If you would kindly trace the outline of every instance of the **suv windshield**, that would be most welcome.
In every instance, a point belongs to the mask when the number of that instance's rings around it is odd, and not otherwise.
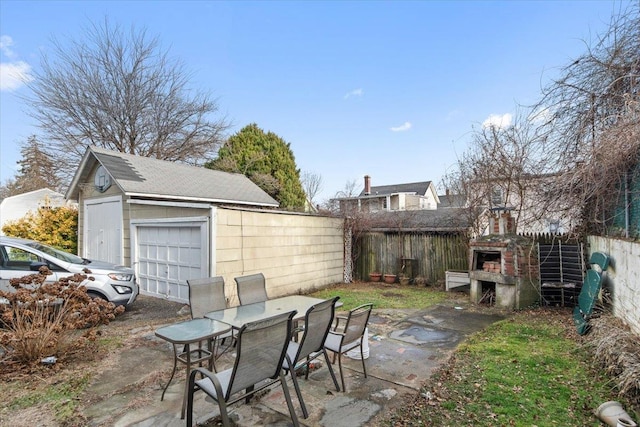
[[[29,244],[29,246],[40,251],[52,256],[58,259],[69,263],[80,264],[84,264],[86,263],[84,259],[75,255],[61,251],[52,247],[40,243],[34,242]]]

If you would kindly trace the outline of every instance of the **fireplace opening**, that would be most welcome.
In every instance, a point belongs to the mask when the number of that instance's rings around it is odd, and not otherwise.
[[[500,272],[501,253],[498,251],[478,251],[474,251],[475,256],[474,269],[479,270],[494,272]]]
[[[478,303],[487,305],[491,306],[495,306],[496,296],[496,283],[487,281],[479,281],[481,286],[481,297]]]

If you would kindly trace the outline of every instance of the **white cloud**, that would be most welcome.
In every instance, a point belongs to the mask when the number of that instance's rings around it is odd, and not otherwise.
[[[512,121],[512,114],[506,113],[501,115],[495,114],[491,114],[482,124],[483,128],[493,127],[498,128],[506,128],[510,126]]]
[[[390,130],[394,132],[401,132],[409,130],[412,126],[413,125],[409,122],[405,122],[405,123],[399,126],[395,127],[391,127]]]
[[[13,47],[13,41],[12,37],[6,35],[2,35],[1,37],[0,35],[0,50],[5,56],[9,58],[13,58],[15,55],[11,48],[12,45]]]
[[[20,61],[9,63],[0,63],[0,91],[15,90],[17,89],[26,83],[32,80],[32,76],[30,74],[31,70],[31,66],[25,62]]]
[[[0,52],[8,59],[13,61],[0,63],[0,91],[15,90],[33,79],[31,75],[31,66],[27,63],[23,61],[15,60],[17,56],[11,48],[14,44],[12,37],[3,34],[0,38]]]
[[[351,91],[344,95],[344,99],[348,99],[350,97],[355,96],[361,97],[363,94],[364,93],[362,88],[358,88]]]

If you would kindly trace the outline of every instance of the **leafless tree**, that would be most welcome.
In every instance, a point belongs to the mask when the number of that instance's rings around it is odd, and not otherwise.
[[[30,84],[33,94],[26,99],[32,107],[31,113],[38,122],[49,142],[48,151],[59,165],[71,165],[61,169],[73,172],[88,144],[137,155],[193,164],[199,164],[213,158],[228,125],[224,118],[215,118],[219,107],[209,94],[194,91],[189,86],[189,76],[181,62],[172,59],[166,51],[162,50],[158,39],[148,37],[145,31],[138,31],[134,28],[127,32],[105,20],[103,24],[92,24],[86,28],[81,38],[63,43],[54,38],[52,59],[47,53],[42,56],[41,69]]]
[[[472,216],[480,208],[512,208],[516,218],[517,227],[521,229],[549,218],[562,218],[574,231],[605,232],[611,225],[621,203],[626,209],[639,197],[640,177],[640,3],[630,3],[630,7],[614,16],[606,34],[597,38],[595,43],[585,42],[588,51],[560,71],[561,75],[543,90],[541,100],[534,106],[521,108],[512,125],[505,127],[488,126],[475,130],[468,149],[459,160],[457,169],[445,178],[445,187],[468,196],[467,208]]]
[[[354,197],[358,195],[359,193],[358,188],[358,184],[356,180],[351,180],[346,182],[344,188],[336,193],[336,197]]]
[[[559,210],[540,195],[552,171],[549,167],[549,154],[546,150],[549,128],[539,119],[540,112],[520,107],[512,122],[507,126],[487,125],[474,130],[468,148],[458,161],[457,168],[445,176],[443,185],[455,194],[464,194],[467,198],[466,210],[469,217],[467,221],[473,225],[473,234],[481,233],[487,224],[486,215],[479,215],[482,211],[497,210],[508,210],[513,212],[517,228],[525,229],[549,214],[550,209]]]
[[[322,175],[312,172],[306,171],[302,173],[301,180],[304,189],[307,196],[312,203],[315,203],[315,198],[322,189],[323,185]]]
[[[549,112],[549,124],[554,128],[547,149],[555,154],[557,161],[555,165],[561,176],[556,182],[553,194],[558,198],[569,200],[582,207],[581,222],[585,232],[606,233],[615,222],[615,216],[622,210],[628,213],[631,201],[639,197],[637,183],[634,194],[632,182],[639,183],[640,175],[640,2],[631,2],[626,8],[613,16],[607,32],[592,43],[587,43],[587,51],[562,70],[561,76],[546,87],[538,107]]]

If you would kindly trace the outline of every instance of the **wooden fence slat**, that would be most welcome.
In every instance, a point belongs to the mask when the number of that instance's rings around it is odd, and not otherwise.
[[[368,280],[369,273],[376,271],[381,273],[400,274],[402,258],[411,258],[415,260],[411,266],[412,278],[421,276],[431,285],[445,280],[445,271],[450,270],[467,270],[468,237],[463,234],[431,234],[411,232],[407,233],[377,232],[371,232],[362,235],[354,244],[358,246],[360,255],[356,261],[354,270],[354,278],[361,280]]]

